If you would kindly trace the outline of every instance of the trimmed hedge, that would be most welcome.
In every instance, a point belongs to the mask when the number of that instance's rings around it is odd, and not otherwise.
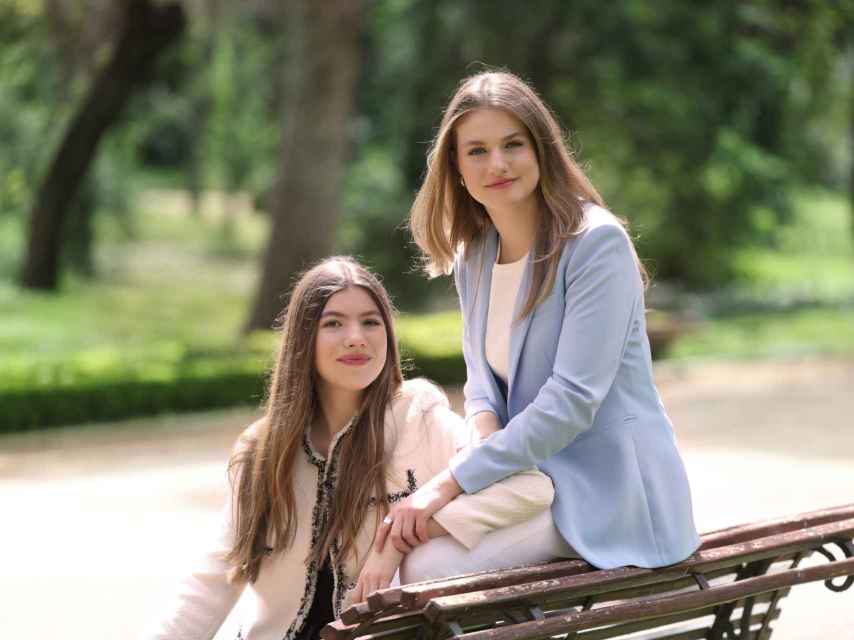
[[[111,420],[170,412],[194,411],[232,406],[262,404],[276,336],[273,332],[256,334],[233,346],[200,348],[167,341],[136,346],[102,347],[69,355],[60,361],[40,361],[37,354],[28,360],[7,361],[0,373],[0,433],[33,430],[62,425]],[[457,385],[465,382],[465,369],[460,343],[461,326],[458,312],[449,312],[425,316],[404,316],[397,323],[406,377],[424,376],[442,385]]]
[[[259,403],[264,391],[264,376],[259,374],[237,373],[222,373],[208,378],[179,378],[168,381],[145,380],[105,382],[95,385],[68,386],[53,388],[40,388],[0,392],[0,405],[2,409],[1,432],[23,431],[67,424],[112,420],[168,412],[178,412]]]
[[[171,341],[137,347],[103,347],[70,355],[61,361],[40,361],[36,355],[30,360],[7,361],[0,373],[0,433],[34,430],[63,425],[112,420],[170,412],[192,411],[240,405],[260,405],[263,400],[276,336],[270,333],[254,335],[237,345],[212,349],[191,348]],[[458,384],[464,381],[464,365],[461,353],[424,353],[404,342],[401,347],[407,376],[422,375],[442,384]]]
[[[179,377],[169,380],[123,380],[92,382],[51,387],[0,390],[0,432],[24,431],[71,424],[112,420],[162,413],[192,411],[242,405],[258,405],[262,402],[266,387],[266,371],[261,370],[253,372],[220,372],[204,377]],[[419,375],[427,377],[441,384],[459,384],[464,382],[464,362],[460,357],[426,357],[407,362],[407,376]]]

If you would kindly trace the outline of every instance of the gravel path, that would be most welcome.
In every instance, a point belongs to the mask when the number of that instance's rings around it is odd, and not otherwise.
[[[0,504],[8,519],[0,535],[5,559],[0,586],[0,636],[14,638],[114,639],[136,638],[188,566],[204,532],[211,528],[224,495],[224,464],[235,436],[255,415],[249,410],[235,410],[136,421],[0,438]],[[823,507],[854,502],[854,360],[811,360],[779,362],[664,364],[656,366],[657,381],[683,450],[693,489],[696,519],[701,530]],[[796,588],[786,600],[781,619],[776,624],[775,639],[848,638],[854,625],[854,590],[835,595],[817,584]],[[234,615],[216,638],[234,638]],[[458,390],[451,397],[459,404]]]

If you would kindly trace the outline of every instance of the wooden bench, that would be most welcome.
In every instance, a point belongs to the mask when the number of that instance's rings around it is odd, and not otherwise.
[[[442,640],[450,637],[468,640],[530,640],[560,635],[570,640],[616,638],[675,640],[761,640],[771,637],[771,623],[780,616],[781,601],[795,585],[822,580],[831,591],[845,591],[854,581],[854,504],[789,517],[728,528],[704,534],[700,549],[682,563],[658,569],[627,567],[601,571],[580,560],[566,560],[413,584],[372,593],[367,602],[352,606],[320,633],[325,640],[369,639],[374,640]],[[802,566],[805,558],[823,556],[820,562]]]

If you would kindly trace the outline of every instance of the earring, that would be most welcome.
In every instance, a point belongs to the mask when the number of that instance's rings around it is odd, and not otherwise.
[[[466,187],[464,180],[462,176],[460,176],[460,182],[461,186]]]

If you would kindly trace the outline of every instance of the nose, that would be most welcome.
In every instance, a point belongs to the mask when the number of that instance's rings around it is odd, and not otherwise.
[[[508,171],[508,163],[502,149],[500,147],[495,149],[490,153],[489,162],[489,167],[491,172],[496,175],[502,175]]]
[[[347,347],[352,347],[365,346],[366,343],[363,331],[359,323],[353,323],[348,330],[345,341]]]

